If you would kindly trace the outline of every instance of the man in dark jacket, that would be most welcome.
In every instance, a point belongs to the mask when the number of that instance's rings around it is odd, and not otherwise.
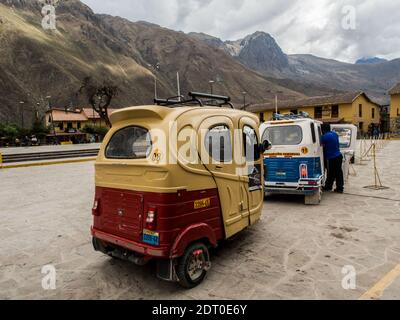
[[[332,131],[330,124],[323,124],[322,127],[323,136],[322,137],[322,142],[324,149],[325,160],[326,160],[328,171],[328,175],[326,183],[323,191],[332,191],[334,182],[336,181],[336,187],[335,192],[340,193],[344,193],[344,177],[342,167],[343,160],[343,156],[340,150],[339,138],[338,134]]]

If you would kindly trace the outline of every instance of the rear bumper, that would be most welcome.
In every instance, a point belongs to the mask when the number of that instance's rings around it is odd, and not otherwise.
[[[322,186],[323,177],[313,179],[303,179],[296,183],[277,183],[265,182],[265,193],[291,194],[310,195],[316,193]]]
[[[170,249],[167,247],[153,247],[149,245],[144,244],[129,240],[97,230],[91,226],[91,232],[92,236],[96,238],[114,245],[121,247],[150,258],[168,259],[170,255]]]
[[[297,189],[295,188],[272,188],[266,187],[265,190],[266,193],[281,194],[285,194],[304,195],[310,195],[315,194],[318,190],[318,188]]]

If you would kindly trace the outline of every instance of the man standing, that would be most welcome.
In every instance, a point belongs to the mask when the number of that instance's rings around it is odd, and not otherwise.
[[[328,124],[323,124],[322,127],[323,136],[322,137],[322,142],[324,149],[325,160],[326,160],[328,171],[328,175],[326,183],[323,191],[332,191],[334,182],[336,181],[336,187],[335,192],[340,193],[344,193],[344,179],[342,167],[343,157],[340,150],[339,137],[337,133],[331,131],[331,126]]]

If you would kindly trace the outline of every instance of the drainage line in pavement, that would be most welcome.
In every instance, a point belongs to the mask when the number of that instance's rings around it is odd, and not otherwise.
[[[347,195],[360,197],[371,198],[390,201],[396,202],[400,202],[400,200],[398,199],[384,198],[386,197],[372,196],[366,195],[354,194],[345,192],[344,194]]]

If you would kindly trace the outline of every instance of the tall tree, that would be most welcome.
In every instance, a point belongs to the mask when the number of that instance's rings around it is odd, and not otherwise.
[[[108,116],[108,109],[111,104],[112,100],[118,93],[119,89],[109,81],[105,81],[101,84],[96,81],[91,77],[85,77],[80,88],[79,93],[84,94],[88,100],[93,109],[98,113],[102,120],[104,120],[107,126],[111,127],[111,123]]]

